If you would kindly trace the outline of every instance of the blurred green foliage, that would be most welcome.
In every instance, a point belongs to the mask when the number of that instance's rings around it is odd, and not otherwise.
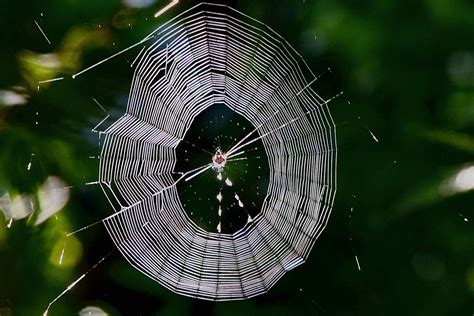
[[[473,164],[474,139],[474,7],[469,0],[382,1],[282,0],[241,1],[227,2],[247,14],[266,23],[291,43],[317,74],[331,67],[331,75],[320,88],[332,91],[344,90],[344,98],[334,103],[332,109],[338,128],[339,157],[337,198],[329,225],[317,242],[307,263],[286,275],[268,294],[248,301],[214,304],[181,297],[166,290],[135,270],[116,252],[52,307],[50,315],[74,315],[87,306],[98,306],[110,315],[183,315],[188,314],[247,315],[467,315],[474,311],[474,214],[473,175],[468,172]],[[89,132],[105,115],[91,98],[99,99],[113,118],[123,113],[132,75],[129,65],[137,52],[132,51],[106,63],[81,78],[69,79],[72,74],[130,45],[171,17],[196,3],[185,0],[157,20],[151,17],[166,2],[156,1],[146,8],[133,8],[117,0],[98,1],[52,0],[2,3],[0,21],[2,40],[0,53],[0,197],[7,192],[12,200],[21,196],[34,204],[36,210],[32,217],[0,225],[0,315],[40,315],[53,298],[114,248],[103,227],[97,226],[86,231],[65,246],[64,265],[59,263],[66,232],[85,226],[112,212],[98,187],[83,185],[97,178],[97,158],[99,147],[97,135]],[[41,199],[41,186],[50,175],[58,176],[72,187],[69,202],[61,211],[41,225],[34,225]],[[52,42],[50,46],[33,23],[36,19]],[[65,80],[38,86],[38,81],[66,76]],[[359,258],[362,271],[357,270],[354,254]],[[381,141],[375,143],[370,131]]]

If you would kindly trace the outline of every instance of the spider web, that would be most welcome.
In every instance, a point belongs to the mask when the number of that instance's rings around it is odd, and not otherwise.
[[[173,19],[140,42],[145,44],[134,62],[136,66],[131,87],[126,113],[105,130],[99,169],[99,183],[116,212],[103,221],[117,248],[136,269],[176,293],[207,300],[234,300],[252,297],[266,292],[288,271],[303,263],[307,259],[312,246],[327,224],[336,192],[336,131],[328,106],[332,99],[324,100],[311,87],[318,79],[289,44],[267,26],[227,6],[200,4]],[[249,121],[254,128],[230,148],[221,148],[228,161],[245,155],[257,141],[263,144],[269,170],[268,188],[259,215],[249,216],[244,226],[233,233],[213,232],[201,228],[190,219],[178,193],[177,184],[194,180],[212,170],[211,155],[208,163],[185,171],[176,170],[176,148],[182,143],[196,116],[213,106],[225,106]]]

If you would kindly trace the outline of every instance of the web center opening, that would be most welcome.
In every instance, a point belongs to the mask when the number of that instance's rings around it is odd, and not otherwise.
[[[251,122],[225,105],[220,103],[209,107],[196,116],[176,150],[175,179],[179,179],[185,173],[191,171],[176,186],[178,195],[184,210],[192,221],[201,228],[209,232],[231,234],[252,223],[263,207],[268,190],[270,173],[267,154],[261,140],[257,140],[250,145],[239,148],[237,144],[255,128]]]

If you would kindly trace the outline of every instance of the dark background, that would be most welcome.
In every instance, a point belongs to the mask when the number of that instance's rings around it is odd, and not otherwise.
[[[324,83],[335,92],[343,90],[345,94],[330,106],[338,130],[338,192],[329,225],[317,241],[308,261],[302,266],[286,274],[266,295],[240,302],[208,303],[175,295],[135,270],[116,251],[50,308],[50,315],[76,315],[86,306],[97,306],[110,315],[254,315],[471,315],[474,311],[474,194],[473,154],[474,150],[474,7],[471,1],[452,0],[398,1],[332,1],[326,0],[286,1],[232,1],[231,6],[267,24],[294,46],[317,74],[331,67]],[[123,114],[132,75],[131,63],[139,50],[132,50],[74,80],[70,75],[136,42],[153,29],[196,3],[184,0],[156,20],[152,15],[168,3],[163,1],[108,1],[51,0],[47,1],[2,1],[0,12],[0,197],[8,193],[12,201],[21,197],[33,201],[34,213],[7,226],[8,222],[0,225],[0,315],[41,315],[51,300],[114,248],[103,226],[98,225],[68,238],[62,264],[58,260],[66,240],[65,234],[94,222],[113,212],[98,186],[84,184],[97,180],[97,156],[99,149],[97,134],[90,130],[107,115],[91,99],[95,97],[114,118]],[[43,223],[36,225],[46,181],[51,176],[59,177],[66,186],[72,186],[68,203]],[[65,80],[37,87],[39,81],[63,76]],[[52,42],[49,46],[34,23],[36,19]],[[151,6],[144,8],[132,7],[148,2]],[[361,271],[357,267],[355,255],[359,258]],[[60,195],[68,190],[55,190]]]

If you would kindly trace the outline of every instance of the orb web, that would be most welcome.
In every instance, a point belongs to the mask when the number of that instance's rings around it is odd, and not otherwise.
[[[248,298],[267,292],[286,272],[305,262],[314,243],[326,225],[332,208],[336,190],[336,145],[335,128],[328,106],[329,100],[324,100],[311,88],[317,79],[301,58],[286,41],[265,25],[227,6],[202,4],[185,12],[158,29],[137,57],[126,113],[103,132],[104,136],[99,169],[99,183],[117,213],[103,220],[107,230],[120,252],[135,268],[167,288],[182,295],[211,300],[232,300]],[[180,185],[193,182],[210,174],[216,177],[217,163],[230,170],[230,160],[246,157],[260,141],[263,148],[268,169],[268,184],[260,208],[249,215],[241,228],[231,232],[206,230],[191,219],[178,192]],[[210,148],[208,159],[201,165],[190,165],[188,170],[178,170],[177,148],[187,143],[186,135],[199,115],[211,108],[224,106],[247,120],[254,127],[228,148]],[[253,202],[236,199],[244,205]]]

